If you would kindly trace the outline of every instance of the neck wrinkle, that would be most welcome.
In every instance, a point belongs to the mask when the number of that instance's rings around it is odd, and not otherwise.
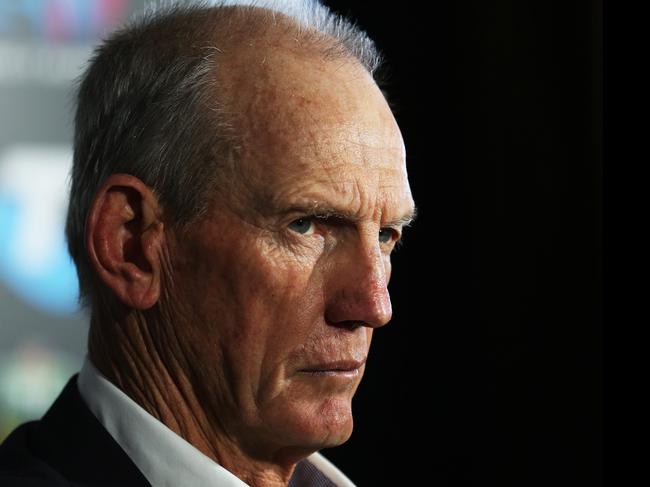
[[[161,330],[161,324],[151,322],[154,316],[145,317],[143,313],[134,310],[124,315],[120,321],[103,322],[93,315],[88,338],[88,356],[99,372],[151,415],[205,455],[253,487],[266,487],[287,486],[296,465],[283,465],[251,459],[246,456],[223,427],[219,427],[219,420],[210,422],[183,367],[184,358],[181,350],[168,350],[163,354],[159,353],[156,339],[149,330]]]

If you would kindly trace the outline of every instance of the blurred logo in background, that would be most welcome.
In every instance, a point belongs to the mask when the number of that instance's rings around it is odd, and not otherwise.
[[[104,35],[124,17],[130,4],[130,0],[14,0],[4,1],[0,2],[0,36],[7,38],[39,38],[49,42],[58,42],[92,40]]]
[[[10,84],[19,85],[26,82],[52,86],[71,87],[71,81],[81,73],[85,63],[92,53],[91,48],[96,41],[109,33],[125,20],[137,2],[133,0],[0,0],[0,84]]]
[[[51,145],[15,145],[0,153],[0,279],[21,298],[33,306],[50,313],[63,314],[74,312],[77,308],[78,284],[75,269],[67,251],[64,234],[67,194],[67,179],[72,159],[71,151],[67,146]]]
[[[66,354],[57,350],[55,343],[78,343],[67,339],[72,334],[86,335],[86,321],[76,315],[78,286],[75,269],[68,255],[64,237],[64,224],[67,201],[67,179],[72,157],[68,142],[72,139],[70,113],[71,94],[74,88],[73,80],[80,76],[96,42],[117,27],[131,14],[142,9],[149,0],[0,0],[0,440],[19,422],[40,417],[78,365]],[[84,345],[70,345],[67,349],[76,363],[83,356]]]

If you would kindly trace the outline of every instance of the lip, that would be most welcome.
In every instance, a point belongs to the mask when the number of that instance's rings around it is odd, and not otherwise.
[[[366,362],[365,358],[362,360],[343,360],[324,362],[318,363],[299,370],[298,372],[318,375],[351,374],[356,374]]]

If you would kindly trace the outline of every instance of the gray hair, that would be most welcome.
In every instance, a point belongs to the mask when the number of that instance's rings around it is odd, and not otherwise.
[[[172,228],[181,228],[200,217],[205,211],[210,191],[216,188],[219,163],[233,151],[236,137],[223,104],[216,100],[219,89],[216,83],[220,39],[245,35],[249,38],[257,33],[248,22],[264,8],[266,28],[277,26],[280,14],[290,17],[291,33],[304,45],[316,49],[326,58],[357,59],[373,77],[382,61],[372,40],[352,22],[332,12],[317,0],[270,0],[191,2],[169,4],[149,10],[109,37],[97,48],[79,84],[75,122],[74,152],[66,230],[69,252],[76,265],[80,287],[80,303],[95,309],[112,300],[91,266],[85,248],[85,221],[95,193],[111,174],[128,173],[140,179],[155,191]],[[233,31],[232,26],[238,22],[246,28]]]

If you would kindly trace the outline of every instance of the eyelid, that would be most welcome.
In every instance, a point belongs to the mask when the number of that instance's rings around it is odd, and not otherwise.
[[[312,221],[313,224],[317,224],[320,221],[329,221],[326,223],[335,224],[344,224],[354,225],[356,222],[349,221],[346,217],[339,214],[327,212],[321,212],[319,213],[297,213],[291,218],[290,223],[294,222],[297,220],[307,220]],[[392,241],[394,248],[398,248],[403,245],[403,232],[407,225],[405,226],[399,225],[401,226],[388,226],[380,227],[380,231],[389,230],[393,235]]]
[[[315,227],[315,224],[311,218],[307,217],[296,217],[286,224],[286,227],[289,228],[295,223],[301,221],[308,222],[309,224],[312,228],[312,233],[313,231],[313,227]],[[301,232],[296,232],[301,234],[305,235]],[[297,230],[291,229],[295,232]]]
[[[390,230],[393,234],[395,237],[395,241],[397,241],[401,239],[402,235],[402,230],[404,230],[400,227],[385,226],[387,227],[382,227],[381,226],[380,231],[385,230]]]
[[[387,231],[390,232],[390,239],[387,241],[383,241],[380,235],[379,241],[382,246],[389,246],[392,252],[394,250],[400,245],[402,237],[401,229],[395,227],[387,226],[380,228],[380,234]]]

